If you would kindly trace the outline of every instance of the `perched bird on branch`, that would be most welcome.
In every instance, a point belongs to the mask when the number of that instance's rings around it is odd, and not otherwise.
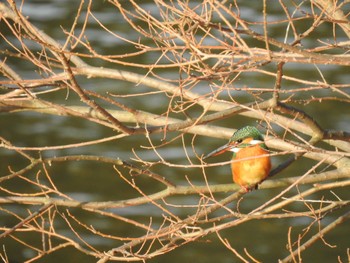
[[[231,138],[228,143],[206,155],[203,159],[221,154],[228,151],[234,152],[233,153],[231,168],[234,182],[242,187],[247,192],[256,187],[260,183],[267,178],[271,169],[271,163],[267,146],[265,144],[263,135],[259,131],[258,129],[252,126],[246,126],[236,131]]]

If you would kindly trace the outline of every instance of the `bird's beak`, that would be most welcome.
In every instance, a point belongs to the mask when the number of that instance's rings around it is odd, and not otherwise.
[[[205,159],[212,156],[216,156],[228,151],[231,151],[233,147],[235,146],[229,143],[226,144],[211,152],[203,157],[203,159]]]

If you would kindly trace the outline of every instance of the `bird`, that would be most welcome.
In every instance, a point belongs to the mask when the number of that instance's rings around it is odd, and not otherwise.
[[[265,143],[263,136],[257,128],[253,126],[246,126],[234,132],[228,143],[211,152],[202,158],[205,159],[212,156],[216,156],[228,151],[233,152],[231,167],[233,179],[234,182],[247,192],[257,188],[259,184],[267,178],[271,169],[271,162],[269,154],[269,150]]]

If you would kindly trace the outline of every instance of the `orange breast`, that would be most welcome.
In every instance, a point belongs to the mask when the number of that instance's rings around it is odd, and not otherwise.
[[[237,152],[233,162],[231,166],[232,168],[233,178],[234,182],[245,188],[248,188],[256,185],[265,179],[268,175],[271,169],[271,164],[269,156],[260,156],[268,154],[266,150],[257,145],[249,147],[244,148]],[[245,159],[241,161],[241,159]]]

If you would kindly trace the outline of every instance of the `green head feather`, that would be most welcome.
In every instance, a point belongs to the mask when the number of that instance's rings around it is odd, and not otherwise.
[[[239,140],[243,140],[247,138],[252,138],[255,140],[259,140],[263,141],[264,139],[262,135],[256,127],[250,126],[246,126],[242,128],[237,130],[233,135],[230,140],[230,142],[236,142]]]

